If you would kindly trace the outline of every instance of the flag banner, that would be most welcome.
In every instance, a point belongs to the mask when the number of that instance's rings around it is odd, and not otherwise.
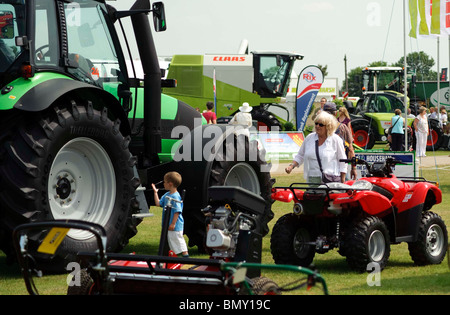
[[[321,70],[316,66],[311,65],[303,69],[300,74],[298,78],[297,92],[296,99],[296,127],[297,131],[303,132],[308,116],[316,96],[318,93],[323,82],[323,75]]]
[[[409,0],[409,13],[411,25],[409,36],[415,38],[420,38],[444,36],[448,36],[450,33],[450,0]]]

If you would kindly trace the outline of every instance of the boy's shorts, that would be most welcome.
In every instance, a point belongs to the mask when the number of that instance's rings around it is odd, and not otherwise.
[[[183,231],[168,231],[168,241],[170,249],[177,255],[183,252],[187,252],[188,251],[187,246],[185,240],[183,236]]]

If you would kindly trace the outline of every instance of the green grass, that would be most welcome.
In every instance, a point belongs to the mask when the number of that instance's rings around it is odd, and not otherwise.
[[[344,258],[339,255],[335,249],[325,254],[316,254],[314,262],[315,266],[326,280],[331,294],[350,295],[387,295],[450,294],[450,269],[447,263],[447,258],[439,265],[421,267],[415,266],[410,258],[406,243],[391,246],[391,255],[387,266],[380,276],[380,286],[368,286],[367,281],[368,273],[357,273],[350,270]],[[151,211],[156,216],[145,219],[138,228],[139,232],[137,236],[133,238],[123,252],[135,252],[141,254],[157,254],[160,234],[161,212],[160,208],[151,207]],[[18,264],[10,266],[6,264],[5,256],[0,252],[0,295],[10,295],[27,294]],[[450,222],[450,169],[439,169],[438,174],[443,195],[443,202],[431,209],[440,215],[446,223]],[[39,280],[38,288],[42,294],[66,294],[66,275],[51,275]],[[290,272],[264,271],[263,275],[272,279],[279,284],[284,284],[299,278],[299,274]],[[273,208],[275,216],[269,225],[271,229],[279,217],[291,211],[293,205],[275,201]],[[274,264],[270,250],[270,232],[263,240],[263,264]],[[298,174],[276,176],[276,186],[285,186],[303,177]],[[424,177],[430,180],[436,180],[437,175],[435,169],[427,169],[423,171]],[[295,294],[322,294],[318,286],[307,293],[305,290],[295,292]],[[195,248],[190,248],[190,256],[195,257],[207,257],[199,254]]]

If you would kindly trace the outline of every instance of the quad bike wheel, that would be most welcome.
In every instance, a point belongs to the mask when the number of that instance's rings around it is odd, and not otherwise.
[[[415,264],[419,265],[440,264],[446,255],[446,250],[448,246],[448,233],[444,222],[438,214],[431,212],[424,212],[420,223],[418,237],[417,241],[415,242],[408,243],[408,247],[410,255]]]
[[[119,128],[120,122],[112,119],[106,109],[95,109],[90,102],[61,101],[58,107],[52,107],[41,113],[28,113],[18,112],[14,119],[14,126],[3,131],[0,155],[3,161],[0,168],[0,186],[1,224],[0,229],[3,235],[11,235],[11,231],[17,226],[24,223],[58,219],[76,219],[100,224],[106,229],[108,238],[108,251],[118,251],[128,243],[128,239],[135,235],[137,222],[132,219],[132,214],[138,211],[139,205],[135,198],[135,191],[140,182],[134,176],[133,169],[135,162],[128,148],[129,140],[121,134]],[[58,250],[56,257],[42,259],[41,269],[63,270],[66,262],[74,257],[77,252],[90,250],[96,246],[95,238],[88,232],[70,231]],[[0,235],[0,246],[7,254],[11,254],[11,240]]]
[[[287,264],[296,265],[304,267],[309,267],[313,260],[315,255],[315,246],[307,243],[315,242],[315,234],[311,227],[311,225],[304,221],[302,221],[302,218],[292,213],[283,216],[277,221],[273,229],[271,237],[271,251],[275,264]]]
[[[369,216],[361,219],[358,219],[346,234],[346,238],[344,242],[345,246],[345,253],[348,264],[354,270],[362,272],[366,271],[369,263],[376,263],[379,265],[380,271],[383,270],[387,263],[390,253],[390,243],[389,232],[384,222],[377,217]]]

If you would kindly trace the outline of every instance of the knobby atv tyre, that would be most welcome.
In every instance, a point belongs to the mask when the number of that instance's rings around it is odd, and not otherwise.
[[[17,112],[9,126],[1,132],[0,195],[0,247],[8,254],[12,254],[11,238],[7,237],[16,226],[24,223],[60,219],[75,219],[98,223],[105,228],[108,238],[107,251],[119,251],[128,243],[129,238],[135,235],[138,222],[132,219],[132,214],[138,211],[139,205],[135,197],[135,191],[139,183],[133,172],[135,161],[128,149],[129,139],[124,137],[119,131],[120,121],[110,118],[106,109],[96,110],[90,102],[78,103],[67,101],[40,113],[31,113]],[[88,233],[71,229],[52,260],[45,258],[41,268],[63,270],[66,260],[73,259],[76,252],[96,249],[95,237]]]
[[[347,262],[352,269],[361,272],[373,270],[368,268],[370,263],[377,263],[380,271],[384,269],[390,256],[390,243],[389,232],[384,222],[376,216],[369,216],[361,219],[357,219],[346,234],[344,242],[345,249],[344,250],[346,256]]]
[[[419,228],[418,237],[417,241],[408,243],[408,247],[410,255],[415,264],[417,265],[440,264],[445,257],[448,244],[448,233],[444,222],[438,214],[431,212],[423,212]]]
[[[316,233],[312,228],[314,224],[309,224],[300,217],[292,213],[283,216],[277,221],[273,229],[271,237],[271,251],[275,264],[285,264],[296,265],[304,267],[309,267],[313,260],[315,255],[315,246],[307,243],[314,242],[316,239]]]

